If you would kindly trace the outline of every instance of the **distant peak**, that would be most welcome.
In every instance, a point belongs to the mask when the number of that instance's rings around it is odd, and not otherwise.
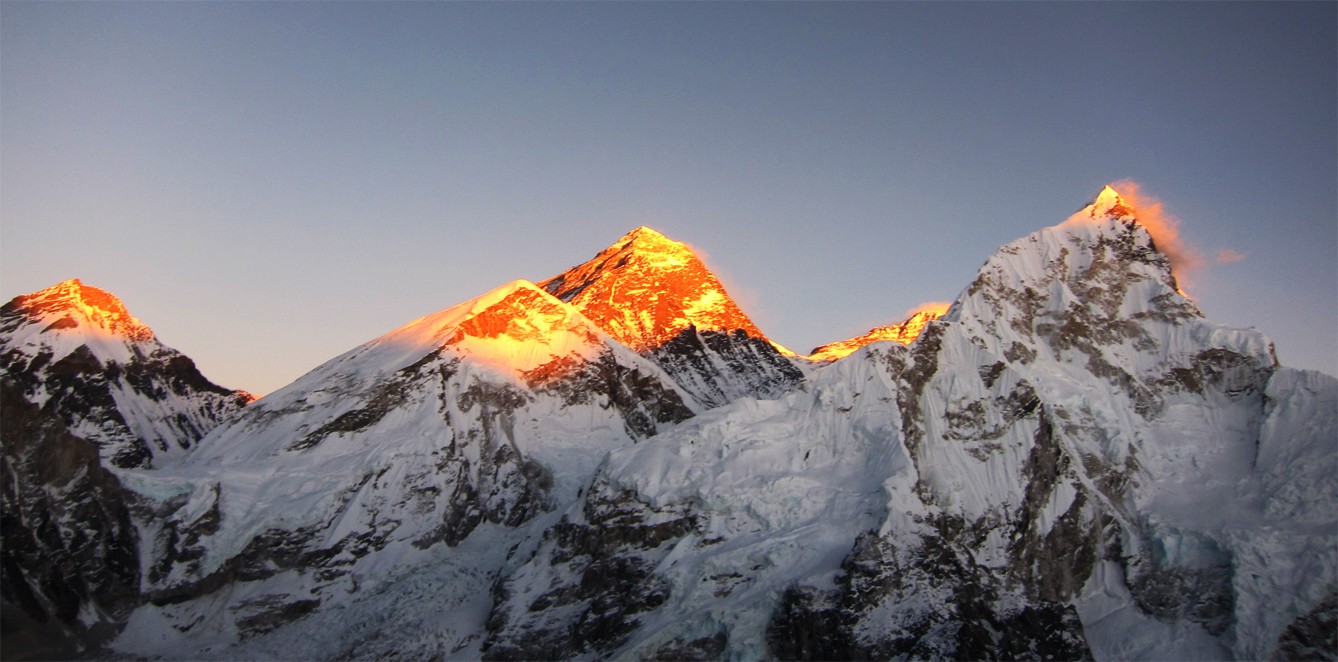
[[[573,306],[610,335],[638,352],[656,348],[690,327],[703,331],[743,331],[751,337],[766,338],[730,298],[717,278],[687,244],[676,241],[647,226],[641,226],[628,233],[591,259],[539,284],[541,288]]]
[[[16,297],[1,309],[5,313],[20,313],[34,319],[54,318],[49,328],[62,329],[85,325],[133,340],[150,340],[154,338],[152,331],[129,313],[118,297],[104,290],[87,285],[75,277],[34,293]]]
[[[821,362],[832,361],[848,355],[862,347],[875,342],[890,341],[908,345],[920,336],[929,323],[943,316],[951,306],[945,302],[928,302],[908,311],[906,319],[899,324],[877,327],[861,336],[814,348],[807,358]]]

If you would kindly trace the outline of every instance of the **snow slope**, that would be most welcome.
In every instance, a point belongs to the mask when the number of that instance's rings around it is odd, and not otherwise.
[[[536,531],[532,522],[560,504],[571,503],[608,450],[647,436],[701,408],[656,366],[615,341],[571,307],[525,281],[516,281],[465,303],[422,318],[329,361],[287,387],[260,400],[205,439],[190,460],[174,470],[132,477],[130,487],[156,500],[162,513],[144,532],[156,545],[145,561],[149,605],[135,615],[117,645],[125,653],[152,655],[161,650],[194,650],[201,655],[218,645],[224,658],[244,654],[228,646],[271,632],[275,625],[320,609],[320,619],[365,608],[369,587],[421,575],[410,568],[445,555],[476,582],[458,600],[474,601],[511,546]],[[479,528],[498,543],[493,556],[467,562],[439,548],[465,545]],[[478,632],[461,632],[466,640],[478,638]]]

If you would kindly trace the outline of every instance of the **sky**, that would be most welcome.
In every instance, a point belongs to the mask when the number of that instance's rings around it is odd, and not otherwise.
[[[540,281],[584,261],[634,227],[646,224],[695,247],[762,331],[799,352],[900,320],[918,303],[954,299],[998,246],[1064,220],[1114,180],[1131,180],[1178,220],[1182,242],[1202,257],[1186,288],[1209,319],[1267,333],[1285,365],[1338,373],[1338,3],[242,3],[29,2],[0,1],[0,295],[6,300],[74,277],[113,293],[165,343],[192,356],[208,378],[227,386],[267,394],[359,343],[518,278]]]

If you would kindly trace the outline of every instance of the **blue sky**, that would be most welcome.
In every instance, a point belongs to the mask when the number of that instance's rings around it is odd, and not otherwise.
[[[1180,219],[1183,238],[1209,258],[1189,289],[1209,318],[1237,326],[1257,326],[1275,340],[1283,363],[1338,373],[1338,5],[1331,3],[852,3],[848,4],[210,3],[32,3],[0,2],[0,293],[5,299],[75,277],[113,292],[166,343],[194,356],[207,376],[225,385],[267,393],[364,340],[517,278],[540,280],[582,261],[642,223],[705,250],[710,264],[765,333],[800,352],[898,319],[920,301],[953,299],[997,246],[1066,218],[1112,180],[1133,179]],[[1224,248],[1245,259],[1220,265],[1211,259]]]

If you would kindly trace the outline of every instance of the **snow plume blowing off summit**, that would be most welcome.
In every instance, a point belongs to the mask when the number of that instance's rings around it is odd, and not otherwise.
[[[1144,193],[1137,182],[1125,178],[1106,186],[1090,206],[1070,217],[1070,221],[1081,218],[1092,218],[1108,212],[1118,216],[1123,214],[1111,211],[1118,207],[1131,214],[1150,234],[1158,250],[1167,256],[1182,293],[1193,285],[1194,274],[1205,265],[1201,251],[1189,245],[1181,238],[1178,219],[1165,210],[1163,203],[1155,197]]]

